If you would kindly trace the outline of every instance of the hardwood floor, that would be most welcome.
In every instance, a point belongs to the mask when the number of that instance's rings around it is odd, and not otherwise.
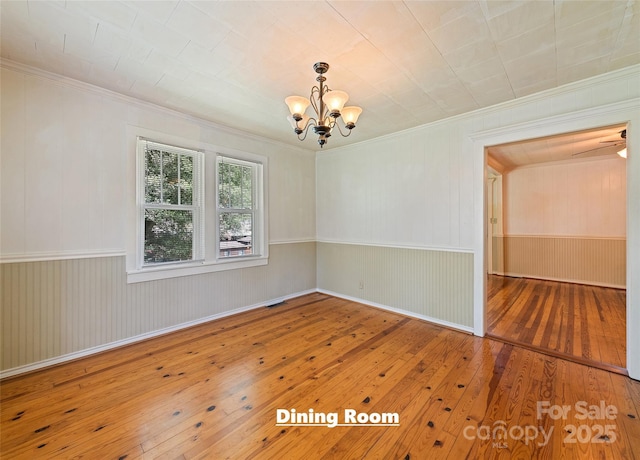
[[[1,453],[6,459],[65,458],[113,459],[162,458],[356,459],[499,458],[633,458],[640,455],[640,383],[624,376],[567,361],[516,346],[439,327],[420,320],[320,294],[311,294],[272,308],[257,309],[66,364],[1,382]],[[338,414],[340,424],[348,422],[345,409],[356,410],[355,426],[278,426],[277,409],[325,415]],[[363,426],[356,423],[380,420],[384,416],[388,426]],[[582,406],[594,406],[585,420],[580,419]],[[566,406],[566,418],[558,417],[561,406]]]
[[[617,289],[523,278],[514,278],[490,275],[488,279],[487,292],[487,332],[491,335],[507,339],[523,345],[529,345],[552,352],[558,356],[594,365],[602,364],[602,368],[621,371],[626,368],[626,291]]]

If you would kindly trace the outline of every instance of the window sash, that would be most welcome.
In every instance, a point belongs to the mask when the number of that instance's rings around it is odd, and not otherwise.
[[[143,260],[146,266],[154,266],[161,264],[189,262],[194,260],[195,241],[194,223],[194,213],[190,210],[175,210],[163,208],[145,208],[145,231]],[[163,221],[169,223],[172,227],[172,233],[154,231],[158,226],[158,222],[162,223]],[[147,228],[148,223],[152,224]]]
[[[168,153],[160,150],[153,150],[145,149],[145,202],[148,204],[155,203],[159,204],[182,205],[193,205],[193,173],[194,155]],[[149,153],[159,154],[155,162],[159,164],[149,166]],[[170,170],[167,166],[175,162],[175,171],[173,171],[173,177],[169,176]],[[156,175],[151,177],[146,173],[151,169],[155,169]],[[191,173],[186,170],[190,165]],[[165,160],[168,156],[169,161]]]
[[[203,197],[202,152],[158,143],[142,138],[138,138],[138,160],[139,172],[138,200],[139,206],[138,223],[138,260],[137,265],[140,269],[153,267],[196,262],[204,259],[204,234]],[[191,243],[190,258],[161,261],[149,261],[148,256],[151,244],[147,238],[151,230],[147,229],[147,218],[149,210],[183,211],[191,213]],[[160,160],[159,200],[147,201],[148,196],[147,155],[148,151],[157,151],[177,156],[177,204],[165,202],[163,195],[165,177],[162,170],[165,161]],[[182,163],[182,157],[189,157],[192,163],[191,184],[191,200],[191,204],[184,204],[180,170]],[[167,255],[178,249],[175,247],[167,247]],[[176,239],[179,243],[182,238],[179,232],[185,229],[178,229]],[[162,240],[161,234],[155,242]]]
[[[262,250],[261,245],[260,210],[260,196],[259,189],[262,185],[260,174],[262,165],[256,162],[244,160],[218,154],[216,165],[216,228],[215,249],[216,259],[221,261],[233,258],[252,257],[261,256]],[[230,240],[222,240],[222,216],[231,214],[245,214],[251,216],[251,227],[250,231],[251,243],[251,251],[241,253],[225,250],[229,245],[224,243]],[[230,201],[231,196],[221,197],[221,188],[224,192],[223,174],[228,173],[228,168],[224,168],[224,164],[241,167],[243,174],[248,169],[250,173],[250,186],[248,206],[244,207],[246,194],[242,187],[247,184],[241,179],[240,201],[241,207],[225,207],[223,201]],[[232,200],[234,204],[238,204],[238,200]]]

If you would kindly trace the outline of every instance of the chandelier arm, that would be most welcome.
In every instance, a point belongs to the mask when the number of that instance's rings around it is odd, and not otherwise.
[[[303,129],[304,136],[300,137],[302,133],[298,134],[298,139],[303,142],[306,138],[308,134],[309,130],[312,125],[317,125],[317,121],[313,118],[309,118],[306,125]]]
[[[352,130],[348,130],[347,134],[345,134],[342,130],[340,125],[337,121],[337,118],[334,122],[334,127],[337,127],[339,132],[342,136],[343,137],[347,137],[351,135]]]
[[[321,89],[317,86],[313,86],[311,90],[311,91],[309,99],[312,106],[315,112],[319,119],[322,118],[322,114],[320,113],[315,97],[314,99],[314,94],[318,94],[318,101],[320,101],[322,97],[320,93]]]
[[[324,92],[322,96],[323,96],[332,91],[327,85],[324,85]],[[324,102],[323,100],[324,112],[325,112],[324,117],[328,117],[330,116],[328,107],[324,106]]]

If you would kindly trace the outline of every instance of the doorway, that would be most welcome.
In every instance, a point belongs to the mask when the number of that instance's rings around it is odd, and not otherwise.
[[[485,220],[486,230],[486,335],[556,356],[622,373],[626,373],[626,160],[619,154],[626,146],[626,123],[487,147]]]

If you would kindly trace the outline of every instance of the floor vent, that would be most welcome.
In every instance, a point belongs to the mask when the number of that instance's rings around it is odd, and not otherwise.
[[[285,304],[285,301],[281,301],[270,305],[267,305],[266,308],[272,308]]]

